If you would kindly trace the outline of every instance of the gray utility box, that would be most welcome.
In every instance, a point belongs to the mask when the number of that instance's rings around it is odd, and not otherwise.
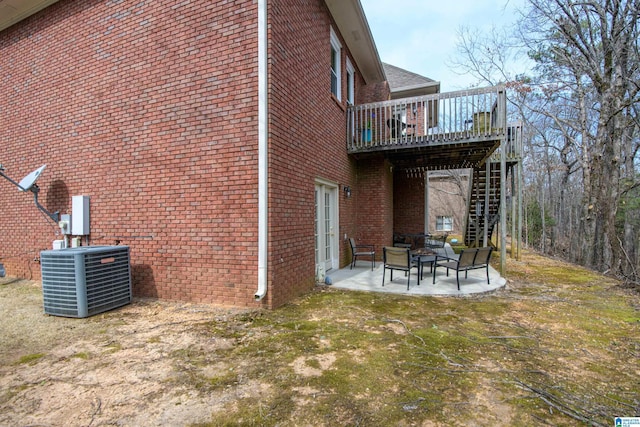
[[[45,313],[58,316],[83,318],[107,311],[130,303],[132,298],[129,246],[89,246],[83,247],[42,251],[40,255],[44,306]]]

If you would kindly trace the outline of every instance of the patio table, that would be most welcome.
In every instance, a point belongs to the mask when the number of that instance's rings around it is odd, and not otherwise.
[[[430,264],[431,270],[433,267],[433,263],[436,261],[438,254],[432,250],[428,248],[421,248],[411,251],[412,261],[419,265],[419,271],[420,279],[423,279],[423,270],[425,264]]]

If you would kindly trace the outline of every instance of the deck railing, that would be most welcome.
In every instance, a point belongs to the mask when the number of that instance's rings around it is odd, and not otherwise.
[[[510,162],[522,160],[523,154],[522,124],[522,122],[516,122],[507,124],[507,130],[505,139],[500,147],[494,151],[490,159],[491,162],[500,162],[501,151],[504,146],[506,161]]]
[[[504,138],[506,125],[506,94],[504,86],[491,87],[436,94],[353,106],[349,107],[347,114],[347,149],[349,153],[398,148],[417,144],[421,145],[438,142],[445,143],[449,142],[494,139]]]

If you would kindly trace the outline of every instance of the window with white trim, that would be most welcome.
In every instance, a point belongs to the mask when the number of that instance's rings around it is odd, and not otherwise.
[[[332,27],[330,29],[331,59],[331,93],[339,100],[341,100],[341,51],[342,47],[339,40]]]
[[[436,230],[439,231],[453,231],[453,217],[451,216],[437,216],[436,221]]]
[[[355,80],[355,70],[349,58],[346,59],[347,89],[346,96],[346,100],[349,105],[354,105]]]

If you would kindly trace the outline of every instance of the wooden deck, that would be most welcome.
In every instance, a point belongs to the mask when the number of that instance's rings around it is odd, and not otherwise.
[[[347,147],[348,153],[356,157],[381,154],[391,159],[395,167],[409,170],[413,169],[430,170],[478,167],[500,149],[501,145],[505,147],[507,157],[515,158],[520,156],[521,148],[516,142],[515,136],[520,134],[515,126],[506,124],[506,93],[503,86],[453,92],[353,106],[348,109],[348,122]]]

